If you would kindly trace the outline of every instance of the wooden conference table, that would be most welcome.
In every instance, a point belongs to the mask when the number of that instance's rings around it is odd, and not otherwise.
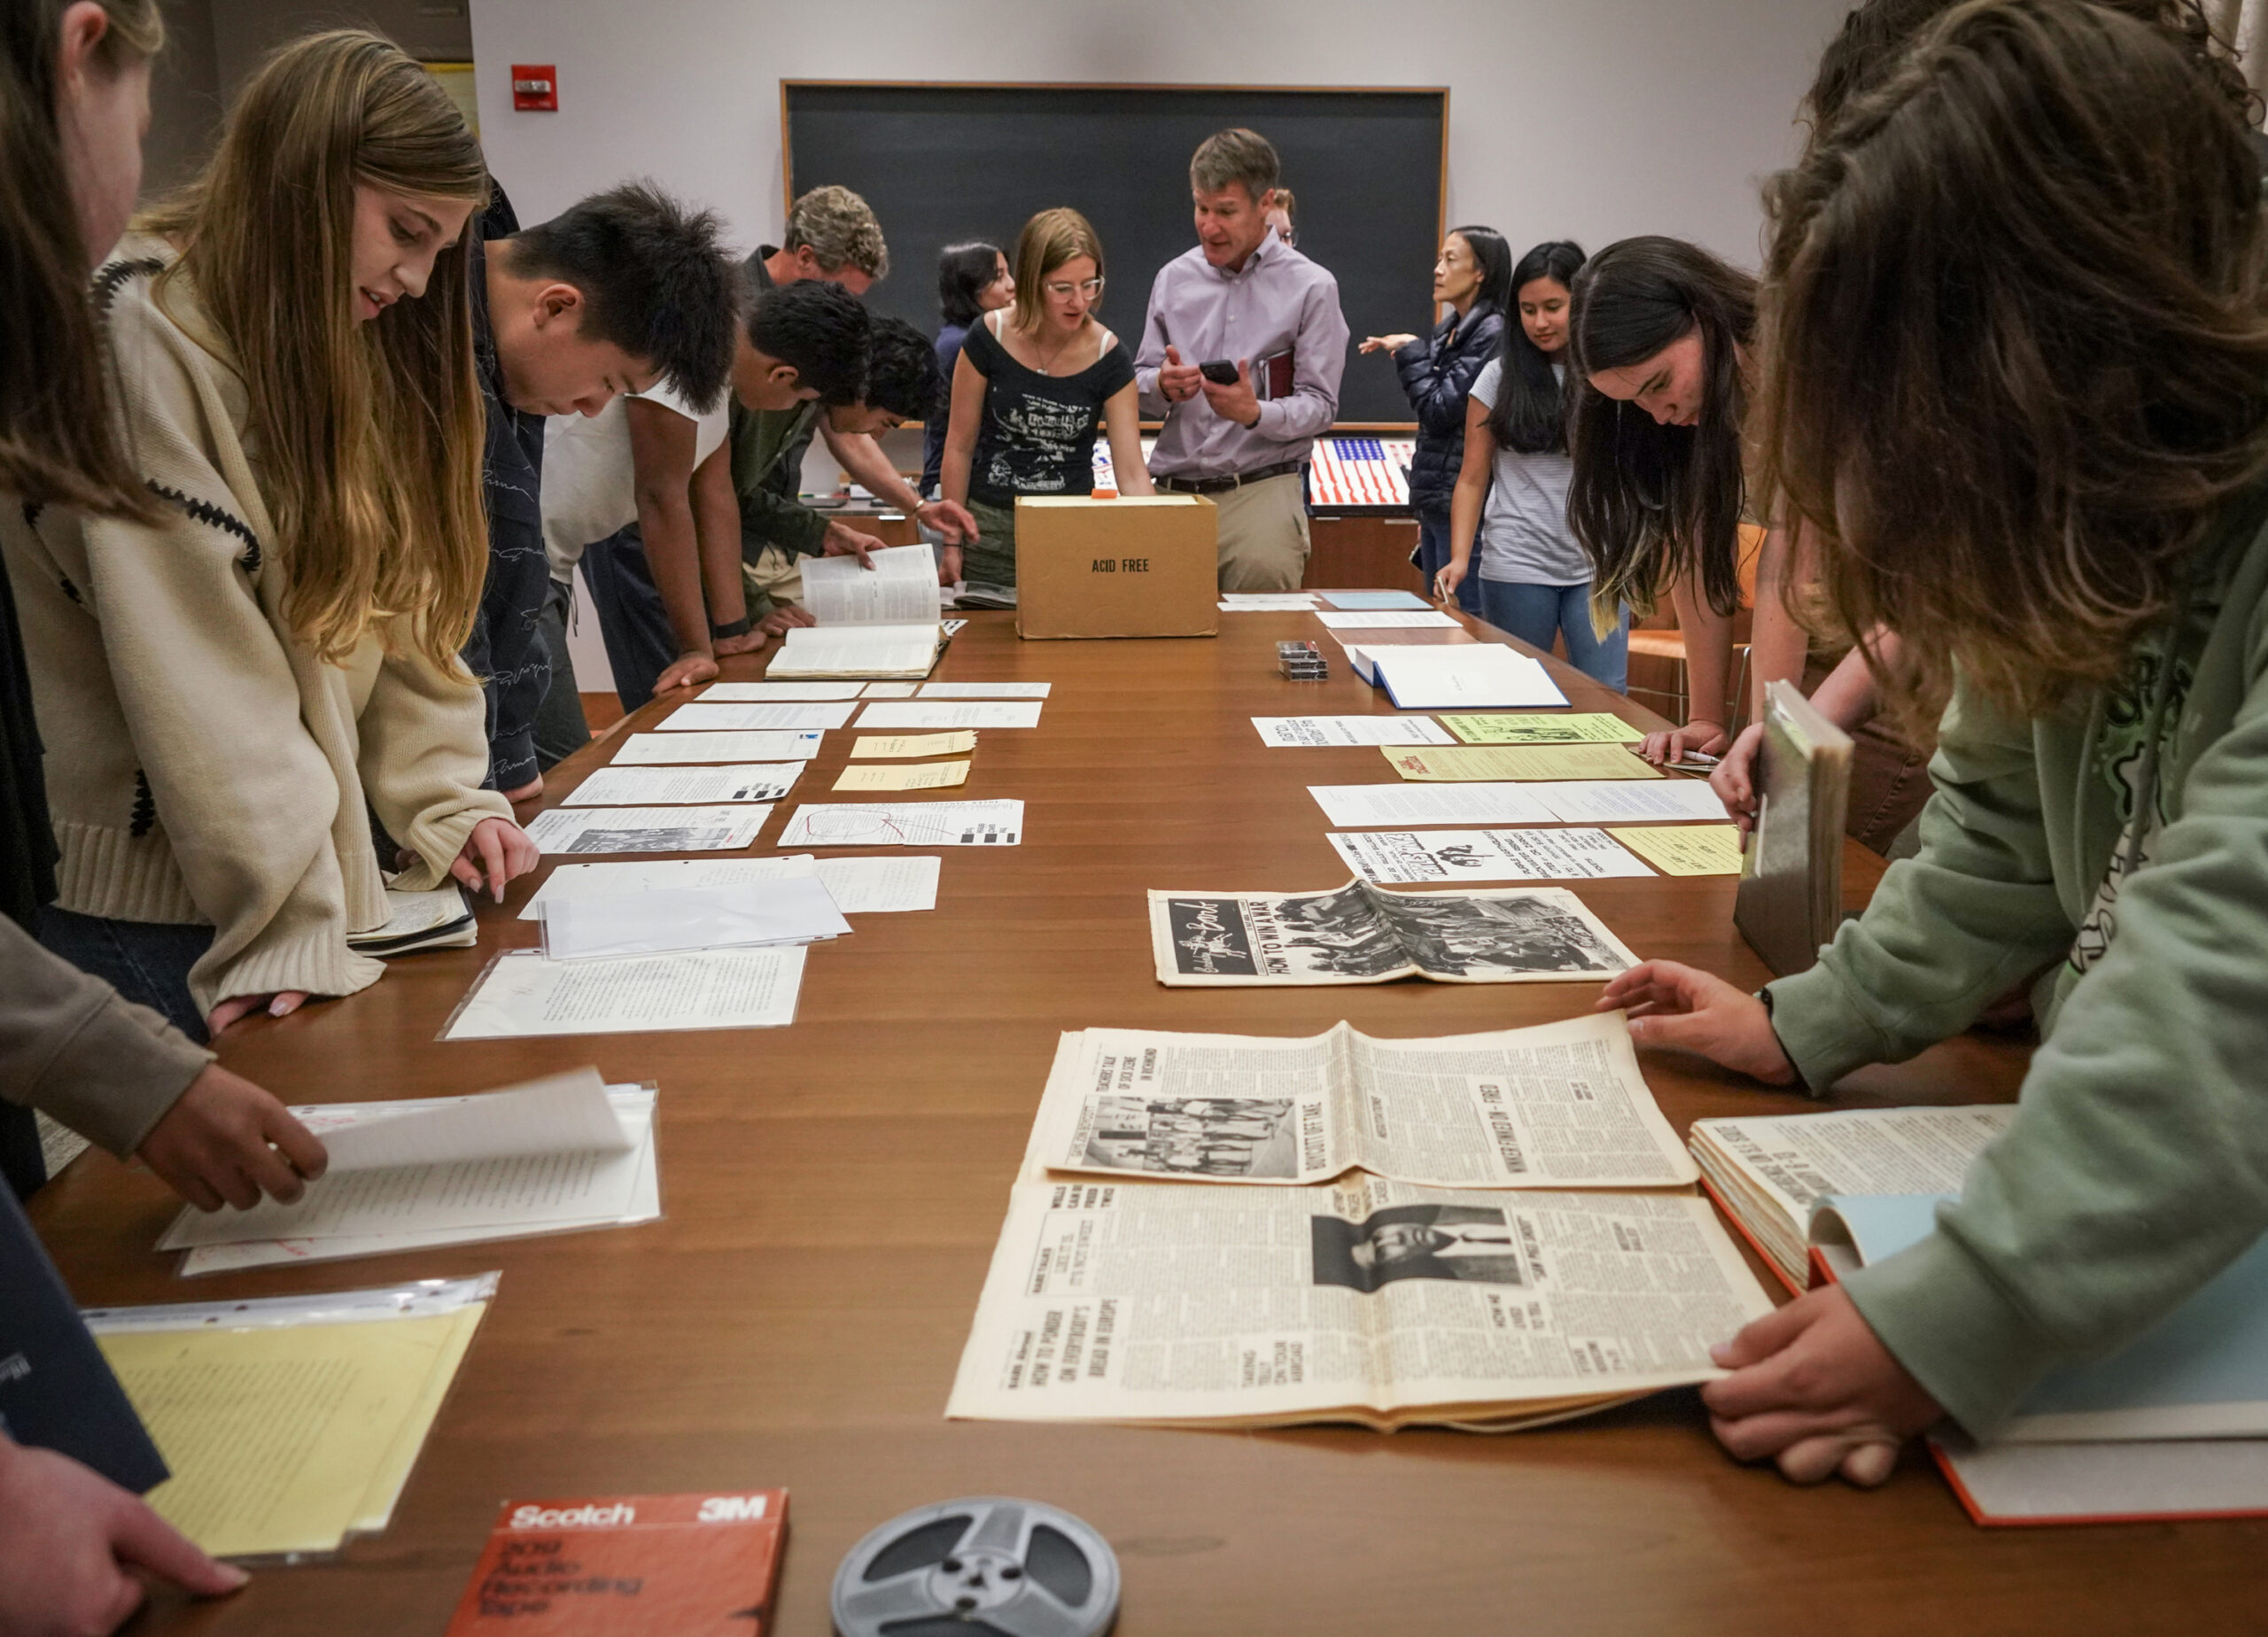
[[[524,881],[485,914],[480,950],[410,956],[367,992],[231,1036],[223,1060],[297,1102],[462,1093],[594,1061],[610,1080],[658,1082],[664,1221],[628,1229],[183,1282],[151,1246],[175,1207],[154,1179],[92,1153],[43,1194],[33,1213],[79,1300],[91,1305],[316,1292],[501,1268],[503,1282],[389,1529],[330,1563],[268,1571],[221,1603],[159,1602],[134,1631],[405,1637],[444,1627],[501,1500],[786,1486],[793,1498],[778,1632],[819,1637],[835,1565],[866,1531],[913,1506],[969,1493],[1029,1495],[1072,1509],[1111,1540],[1122,1562],[1124,1637],[1229,1633],[2218,1632],[2268,1629],[2260,1522],[1981,1532],[1930,1468],[1912,1459],[1883,1492],[1802,1491],[1720,1454],[1689,1391],[1546,1431],[1506,1437],[1318,1428],[1256,1434],[947,1422],[942,1413],[1059,1030],[1103,1025],[1296,1035],[1345,1019],[1381,1036],[1431,1036],[1544,1021],[1583,1011],[1591,984],[1170,990],[1153,982],[1145,888],[1326,888],[1346,879],[1306,785],[1388,779],[1376,749],[1263,749],[1250,715],[1390,710],[1334,660],[1327,684],[1283,681],[1273,643],[1323,632],[1307,615],[1224,615],[1217,640],[1020,643],[1007,615],[977,615],[951,644],[938,678],[1052,681],[1039,729],[982,733],[966,797],[1021,797],[1027,840],[1014,850],[946,849],[937,910],[861,917],[854,936],[812,950],[796,1024],[784,1029],[439,1044],[436,1031],[494,950],[534,942]],[[1639,954],[1694,962],[1748,988],[1766,974],[1730,927],[1731,880],[1582,882],[1581,895]],[[2022,1051],[1968,1037],[1848,1084],[1846,1102],[1980,1101],[2012,1095]],[[1649,1056],[1646,1073],[1671,1121],[1806,1106],[1687,1061]],[[835,733],[793,799],[825,801],[852,734]],[[1559,667],[1574,708],[1644,713]],[[553,796],[611,754],[603,742],[554,772]],[[1881,865],[1853,845],[1846,871],[1857,902]]]

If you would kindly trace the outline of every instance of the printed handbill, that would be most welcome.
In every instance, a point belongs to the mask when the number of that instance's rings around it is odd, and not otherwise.
[[[1463,746],[1418,750],[1387,748],[1383,752],[1402,779],[1420,781],[1495,781],[1652,780],[1665,778],[1660,771],[1618,745],[1596,742]]]
[[[1148,896],[1158,980],[1169,986],[1318,985],[1381,982],[1410,976],[1455,982],[1598,981],[1636,966],[1636,957],[1568,889],[1543,888],[1396,894],[1359,880],[1329,891],[1300,894],[1150,891]]]
[[[1568,712],[1565,713],[1511,713],[1443,714],[1439,720],[1463,742],[1476,745],[1509,744],[1516,745],[1593,742],[1637,742],[1644,737],[1641,731],[1610,713]]]
[[[797,808],[777,843],[782,847],[894,845],[922,846],[1014,845],[1020,843],[1023,806],[1021,800],[807,805]]]
[[[1383,715],[1342,716],[1320,716],[1251,718],[1264,743],[1273,748],[1305,748],[1328,746],[1452,745],[1452,738],[1428,717],[1401,717]]]
[[[543,852],[576,854],[735,850],[750,847],[773,809],[763,804],[602,808],[559,807],[539,813],[525,826],[526,834]]]
[[[1327,838],[1348,865],[1367,881],[1393,883],[1650,877],[1648,866],[1601,830],[1593,827],[1331,833]]]
[[[1519,1029],[1434,1039],[1373,1039],[1341,1023],[1319,1036],[1287,1038],[1094,1028],[1068,1036],[1045,1087],[1032,1152],[1047,1170],[1153,1175],[1212,1183],[1315,1183],[1358,1169],[1410,1183],[1461,1187],[1658,1187],[1689,1184],[1700,1173],[1658,1110],[1640,1071],[1619,1012]]]
[[[606,766],[594,770],[561,800],[567,806],[728,803],[751,802],[774,802],[788,794],[806,764],[799,762],[712,766]]]
[[[673,733],[647,733],[631,734],[613,758],[612,765],[679,764],[712,763],[762,763],[790,759],[812,760],[819,756],[824,737],[820,731],[742,730]]]

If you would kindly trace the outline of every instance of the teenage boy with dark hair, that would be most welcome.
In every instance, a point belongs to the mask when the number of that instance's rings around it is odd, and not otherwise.
[[[846,188],[822,185],[798,197],[789,209],[781,246],[764,245],[744,264],[748,275],[760,291],[812,280],[835,283],[861,298],[889,272],[889,252],[878,222],[864,199]],[[813,433],[824,436],[841,469],[878,499],[897,507],[949,544],[964,544],[977,538],[976,525],[965,508],[949,501],[922,500],[918,491],[897,472],[871,436],[843,431],[829,416],[805,429],[773,467],[773,489],[792,507],[800,493],[804,459]],[[755,582],[792,597],[801,578],[791,553],[773,552],[750,568]],[[915,419],[932,415],[935,406],[925,406]]]
[[[942,384],[932,343],[902,319],[874,319],[863,384],[849,402],[810,402],[790,411],[750,415],[735,409],[732,427],[732,477],[740,499],[742,549],[751,609],[760,614],[767,631],[811,623],[810,617],[788,601],[792,595],[776,563],[813,555],[856,555],[863,563],[883,542],[811,509],[779,488],[779,476],[817,426],[845,437],[871,438],[927,413]]]
[[[476,370],[488,413],[485,493],[492,553],[480,614],[463,657],[486,687],[492,783],[512,801],[528,800],[542,792],[533,742],[535,717],[547,690],[550,657],[538,623],[550,580],[543,544],[540,489],[545,416],[598,414],[617,395],[664,384],[697,409],[715,404],[732,369],[738,290],[714,213],[692,212],[648,183],[629,183],[585,199],[552,221],[522,231],[501,187],[480,222],[472,285]]]
[[[552,657],[551,680],[535,725],[539,763],[546,769],[589,741],[564,632],[574,567],[580,561],[624,710],[635,710],[656,694],[715,678],[718,657],[759,649],[766,637],[750,628],[742,586],[739,512],[726,445],[731,406],[752,412],[790,410],[809,400],[854,398],[863,377],[869,322],[865,307],[831,286],[805,283],[764,294],[736,330],[730,397],[703,414],[664,386],[625,397],[596,416],[552,419],[545,449],[544,531],[551,575],[541,625]]]

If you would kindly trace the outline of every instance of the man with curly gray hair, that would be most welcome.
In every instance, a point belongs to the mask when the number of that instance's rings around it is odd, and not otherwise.
[[[860,196],[844,186],[827,185],[810,190],[796,199],[788,213],[781,247],[759,250],[767,265],[784,258],[794,265],[790,269],[771,267],[774,282],[783,283],[815,277],[843,284],[852,295],[863,297],[870,286],[888,275],[889,258],[882,229],[871,208]]]

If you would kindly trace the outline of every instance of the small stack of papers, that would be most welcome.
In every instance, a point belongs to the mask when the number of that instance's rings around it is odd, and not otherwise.
[[[266,1199],[250,1210],[206,1214],[185,1208],[158,1243],[159,1250],[189,1250],[183,1271],[190,1276],[269,1264],[384,1253],[651,1220],[660,1214],[651,1124],[656,1094],[650,1088],[607,1088],[595,1069],[587,1068],[493,1092],[466,1097],[307,1107],[292,1111],[325,1143],[330,1166],[294,1205]]]
[[[147,1497],[157,1511],[207,1553],[222,1557],[306,1556],[336,1552],[349,1538],[385,1528],[498,1281],[495,1272],[470,1279],[422,1281],[394,1288],[307,1296],[87,1310],[88,1326],[174,1474]]]
[[[555,961],[729,948],[781,947],[832,939],[851,930],[822,881],[814,874],[778,879],[760,887],[647,891],[633,895],[554,896],[540,904],[544,954]]]
[[[1496,643],[1448,645],[1348,646],[1348,661],[1361,677],[1386,692],[1400,709],[1468,710],[1484,708],[1564,706],[1568,702],[1538,661]]]
[[[384,958],[425,949],[472,947],[478,943],[478,927],[460,887],[453,881],[436,889],[416,892],[385,889],[389,918],[382,926],[366,932],[347,935],[348,947],[358,954]]]

